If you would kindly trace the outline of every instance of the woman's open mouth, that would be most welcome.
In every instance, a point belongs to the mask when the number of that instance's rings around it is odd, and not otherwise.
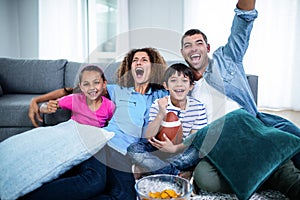
[[[144,69],[142,68],[136,68],[135,72],[137,76],[138,78],[139,76],[139,78],[143,76],[144,72]]]

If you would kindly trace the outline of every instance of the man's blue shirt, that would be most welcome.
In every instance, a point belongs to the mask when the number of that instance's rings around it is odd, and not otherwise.
[[[253,25],[254,20],[257,16],[257,10],[246,11],[235,9],[236,14],[234,18],[231,30],[231,33],[228,39],[228,43],[226,45],[219,48],[215,51],[203,76],[208,84],[212,86],[222,93],[238,103],[250,113],[256,116],[257,110],[256,104],[249,85],[247,79],[242,62],[246,51],[248,47],[250,35]]]

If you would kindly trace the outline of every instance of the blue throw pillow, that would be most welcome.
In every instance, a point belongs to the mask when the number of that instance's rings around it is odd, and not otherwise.
[[[36,128],[9,138],[0,143],[0,199],[15,199],[28,193],[39,187],[44,183],[54,179],[72,167],[91,157],[95,153],[101,149],[115,134],[111,132],[108,132],[103,129],[91,126],[79,124],[72,120],[57,125],[56,126]]]
[[[279,166],[300,151],[300,138],[288,133],[275,128],[266,126],[258,119],[251,115],[243,109],[239,109],[228,114],[210,124],[206,127],[197,132],[193,139],[192,144],[198,149],[202,156],[206,155],[228,182],[239,199],[244,200],[249,199],[258,188]]]

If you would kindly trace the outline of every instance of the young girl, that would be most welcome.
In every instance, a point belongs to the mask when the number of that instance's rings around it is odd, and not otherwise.
[[[106,79],[102,70],[98,66],[92,65],[88,65],[82,69],[79,75],[79,80],[78,89],[80,89],[79,93],[74,93],[63,97],[56,100],[51,100],[40,107],[40,112],[45,113],[52,113],[56,112],[58,108],[67,109],[72,111],[71,119],[81,124],[92,125],[92,126],[103,127],[105,126],[107,121],[112,117],[115,107],[114,103],[102,95],[102,94],[106,87]]]

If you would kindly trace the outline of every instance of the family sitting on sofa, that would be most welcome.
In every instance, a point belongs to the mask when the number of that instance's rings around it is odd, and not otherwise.
[[[194,167],[193,175],[197,186],[202,189],[215,192],[235,193],[239,199],[249,199],[252,194],[259,189],[269,189],[278,190],[292,200],[300,199],[300,129],[289,121],[277,116],[259,112],[249,86],[243,66],[242,61],[247,49],[250,35],[254,20],[258,16],[255,7],[255,0],[238,0],[230,36],[226,45],[216,50],[209,59],[210,47],[205,34],[199,30],[195,29],[188,30],[182,37],[181,46],[181,53],[193,73],[195,83],[190,96],[205,104],[206,110],[208,125],[187,137],[182,143],[175,145],[169,140],[159,141],[154,138],[148,140],[159,151],[167,151],[172,152],[179,147],[183,149],[181,154],[162,167],[163,173],[179,174]],[[78,124],[96,125],[99,120],[108,120],[107,126],[96,130],[104,130],[102,135],[111,134],[106,140],[95,146],[90,154],[82,156],[80,160],[74,154],[74,159],[67,166],[63,160],[60,164],[65,166],[54,173],[50,170],[51,177],[28,190],[20,188],[14,190],[14,194],[4,191],[4,185],[9,182],[8,175],[1,174],[1,183],[0,187],[1,199],[11,198],[28,199],[136,199],[136,193],[134,187],[135,181],[132,171],[132,160],[127,153],[128,147],[140,141],[148,127],[150,107],[155,100],[163,98],[172,93],[179,99],[186,94],[182,83],[170,91],[164,88],[164,73],[168,67],[164,59],[156,49],[148,47],[130,50],[121,63],[117,73],[117,84],[106,84],[103,74],[93,69],[83,71],[79,79],[81,106],[78,110],[74,104],[75,91],[68,103],[71,110],[77,109],[72,115],[73,120],[82,119]],[[72,88],[63,88],[32,99],[29,115],[34,124],[41,111],[48,113],[55,112],[59,106],[63,108],[61,102]],[[13,148],[17,141],[22,142],[26,137],[30,140],[33,134],[56,131],[55,127],[40,127],[7,139],[0,144],[0,152],[14,150],[11,154],[17,154],[23,149]],[[72,136],[78,132],[89,134],[90,128],[83,129],[75,123],[68,121],[65,130],[68,135]],[[48,149],[38,149],[32,144],[29,156],[33,157],[37,154],[44,154]],[[115,110],[112,116],[105,112],[97,113],[109,101],[113,102],[109,110]],[[44,134],[45,143],[51,143],[51,138],[61,137],[55,134]],[[63,157],[65,153],[71,154],[74,152],[62,151],[52,149],[51,154],[55,153],[59,156]],[[53,99],[44,107],[39,108],[38,103]],[[176,107],[181,106],[176,100],[168,102]],[[182,79],[187,78],[181,73],[175,73],[176,77]],[[23,166],[17,166],[12,169],[20,173]],[[16,165],[19,160],[5,157]],[[65,148],[72,148],[73,143],[69,142]],[[60,143],[64,142],[62,138],[58,138],[55,142]],[[15,184],[9,184],[6,188],[15,188]],[[22,185],[26,186],[25,179],[21,179]],[[34,178],[39,179],[39,177],[26,177],[26,180]],[[74,143],[79,143],[80,138],[76,138]],[[34,171],[27,176],[34,176]],[[63,132],[59,123],[59,131]],[[160,173],[158,170],[150,173]],[[164,115],[157,117],[163,119]],[[49,164],[44,167],[50,168]],[[22,140],[17,139],[22,136]],[[38,161],[37,165],[43,161]],[[181,111],[185,110],[184,106]]]

